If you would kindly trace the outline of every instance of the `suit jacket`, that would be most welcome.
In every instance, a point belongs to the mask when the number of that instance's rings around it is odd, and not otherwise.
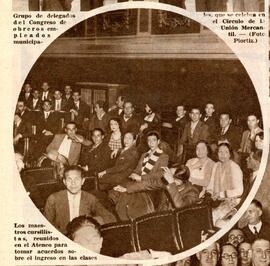
[[[122,116],[121,121],[121,131],[123,135],[128,132],[135,132],[133,133],[138,134],[142,121],[142,120],[138,118],[138,117],[133,114],[131,118],[130,118],[126,121],[124,120],[124,116]]]
[[[90,117],[90,108],[85,102],[80,100],[79,109],[77,109],[77,107],[73,101],[70,107],[70,109],[73,109],[77,111],[79,115],[75,116],[74,122],[76,122],[79,127],[82,127],[84,119]]]
[[[163,176],[163,172],[162,167],[166,167],[168,165],[168,161],[169,159],[168,155],[163,152],[155,163],[153,167],[149,173],[141,176],[143,179],[139,182],[135,181],[136,182],[129,182],[123,186],[127,187],[127,192],[130,193],[147,190],[151,190],[158,189],[163,187],[162,176]],[[136,168],[133,172],[139,175],[143,174],[142,173],[142,167],[144,158],[147,154],[148,153],[144,153],[141,157]]]
[[[64,234],[66,233],[66,227],[70,220],[69,206],[68,199],[67,190],[62,190],[53,194],[48,197],[46,202],[44,211],[44,215],[58,230]],[[81,195],[79,211],[79,215],[99,216],[103,219],[104,223],[108,223],[116,221],[114,216],[107,210],[101,204],[96,197],[89,193],[81,190]]]
[[[62,99],[60,108],[61,109],[57,111],[68,111],[69,107],[68,106],[67,99],[66,101],[63,97]],[[56,106],[56,102],[55,98],[52,102],[52,110],[55,110]]]
[[[58,133],[60,131],[61,127],[58,115],[55,112],[51,111],[50,114],[46,120],[45,117],[43,110],[35,113],[36,119],[35,124],[37,127],[37,133],[41,134],[43,130],[47,130],[52,132],[54,134]]]
[[[28,102],[27,107],[31,110],[41,110],[42,108],[42,100],[39,98],[35,106],[34,106],[33,102],[33,98],[30,99],[32,100]]]
[[[122,152],[120,152],[113,167],[106,169],[106,173],[103,177],[99,179],[99,185],[100,189],[108,190],[113,188],[113,187],[122,183],[122,182],[127,180],[127,179],[133,171],[137,164],[139,159],[139,155],[135,146],[133,146],[128,149]]]
[[[177,129],[178,133],[179,136],[181,137],[183,133],[184,129],[186,125],[189,121],[187,117],[188,116],[185,116],[180,119],[181,120],[176,121],[176,117],[173,121],[172,124],[174,129]]]
[[[201,121],[199,121],[194,130],[193,135],[192,137],[191,134],[191,122],[188,122],[185,127],[184,130],[183,134],[181,138],[180,143],[184,145],[193,146],[195,147],[196,143],[201,140],[208,141],[209,141],[209,129],[207,125]]]
[[[76,142],[72,142],[70,149],[68,158],[67,158],[70,165],[75,165],[78,163],[80,155],[82,145],[88,146],[92,143],[88,140],[84,139],[82,144]],[[62,143],[64,138],[65,138],[66,134],[56,134],[54,137],[54,138],[51,143],[50,143],[46,149],[47,152],[54,150],[58,151]]]
[[[71,6],[72,0],[44,0],[43,2],[43,6],[42,10],[45,11],[69,11],[71,10]]]
[[[21,121],[21,124],[20,122],[19,126],[14,125],[13,132],[13,137],[15,137],[19,134],[23,135],[22,136],[18,142],[14,145],[14,149],[16,153],[17,152],[21,154],[23,154],[24,150],[24,138],[32,136],[31,135],[31,126],[30,124],[25,122],[26,121]]]
[[[214,113],[211,117],[207,117],[209,118],[205,121],[204,122],[205,116],[202,118],[202,121],[207,125],[208,125],[210,135],[209,142],[211,143],[215,142],[215,137],[218,131],[219,126],[219,122],[218,118]]]
[[[245,226],[242,230],[245,236],[245,241],[251,243],[253,243],[254,240],[260,238],[265,239],[269,241],[270,241],[270,225],[268,223],[262,222],[262,226],[260,232],[259,231],[258,235],[253,234],[253,233],[249,228],[248,226]]]
[[[247,153],[251,153],[252,149],[253,149],[254,141],[255,140],[250,139],[250,130],[247,130],[243,132],[240,146],[240,152]],[[257,128],[256,132],[257,132],[256,134],[261,132],[264,131],[260,128]]]
[[[240,149],[241,134],[241,130],[237,127],[233,125],[230,125],[228,130],[227,131],[224,135],[221,134],[221,130],[218,132],[216,140],[217,144],[220,141],[228,140],[233,150],[238,151],[239,147]]]
[[[122,111],[119,115],[119,108],[113,108],[115,109],[111,109],[108,113],[110,116],[111,117],[120,117],[120,119],[123,115],[123,109]]]
[[[89,174],[94,177],[98,173],[107,169],[111,167],[112,165],[112,161],[110,155],[111,155],[111,151],[107,143],[103,141],[99,146],[93,149],[92,147],[88,148],[88,150],[82,152],[81,163],[83,165],[87,165],[88,167]]]
[[[24,101],[24,102],[26,106],[30,103],[28,102],[31,102],[32,98],[31,92],[30,95],[29,94],[28,98],[26,98],[26,94],[25,91],[22,91],[19,96],[19,99]]]
[[[53,97],[53,93],[49,90],[46,100],[48,100],[52,101]],[[42,100],[43,90],[41,90],[40,95],[41,100]]]

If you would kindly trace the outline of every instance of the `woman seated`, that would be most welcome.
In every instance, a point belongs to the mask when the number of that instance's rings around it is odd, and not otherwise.
[[[136,138],[135,134],[131,132],[127,132],[124,136],[123,143],[124,141],[124,148],[119,150],[116,161],[114,166],[103,171],[98,173],[99,181],[99,188],[102,190],[109,190],[127,180],[127,179],[131,174],[138,163],[139,157],[137,150],[135,146]]]
[[[120,119],[118,118],[112,118],[109,120],[109,124],[111,132],[111,133],[109,136],[108,141],[108,145],[113,152],[115,152],[115,155],[118,151],[118,150],[122,148],[122,141],[120,127]]]
[[[201,190],[203,195],[204,193],[206,188],[209,184],[212,172],[214,165],[215,164],[213,160],[208,157],[210,152],[210,148],[207,143],[208,142],[203,141],[199,141],[196,146],[196,155],[197,157],[190,159],[187,161],[186,165],[189,169],[190,173],[189,181],[199,189],[200,192]]]
[[[165,210],[173,208],[171,207],[181,208],[189,206],[199,201],[199,191],[197,187],[191,184],[189,180],[190,176],[190,172],[188,167],[184,166],[179,166],[181,167],[173,168],[169,169],[168,167],[163,168],[164,172],[164,178],[168,184],[166,188],[169,194],[169,198],[164,197],[161,202],[159,210]]]
[[[243,174],[241,168],[232,159],[232,149],[228,143],[223,143],[218,146],[218,162],[216,162],[213,168],[211,179],[209,184],[206,190],[210,193],[213,200],[215,201],[219,201],[219,205],[213,211],[213,218],[214,224],[221,219],[225,219],[228,214],[238,205],[241,199],[243,192]]]
[[[116,210],[121,220],[125,220],[131,218],[135,218],[145,214],[150,213],[154,211],[154,207],[150,196],[144,191],[158,189],[163,187],[162,177],[163,175],[163,170],[162,168],[167,166],[168,162],[168,155],[163,152],[158,146],[160,141],[160,138],[157,132],[149,132],[147,136],[147,140],[148,146],[150,150],[142,155],[134,172],[128,177],[134,181],[129,181],[115,187],[113,191],[110,195],[112,199],[116,205]]]

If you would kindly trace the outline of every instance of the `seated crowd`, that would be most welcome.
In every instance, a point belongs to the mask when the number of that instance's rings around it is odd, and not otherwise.
[[[230,112],[222,111],[218,116],[213,103],[206,103],[204,114],[198,106],[190,107],[189,115],[185,105],[176,106],[176,115],[169,122],[151,104],[145,103],[144,114],[136,112],[134,103],[123,96],[117,97],[116,104],[107,110],[105,102],[97,101],[93,107],[93,114],[90,106],[82,100],[79,89],[72,91],[71,86],[65,86],[64,92],[58,89],[51,91],[48,83],[44,82],[40,90],[32,89],[30,84],[25,84],[18,101],[14,121],[14,135],[13,139],[15,152],[23,157],[25,168],[43,167],[49,160],[58,169],[58,179],[62,181],[67,189],[53,194],[48,198],[43,212],[48,220],[62,232],[66,234],[66,226],[72,219],[82,215],[98,216],[100,223],[131,219],[160,210],[186,207],[206,199],[211,201],[214,226],[220,227],[233,215],[246,196],[256,178],[262,156],[263,140],[263,131],[260,127],[260,116],[252,112],[247,116],[246,131],[233,124]],[[84,181],[91,178],[95,181],[95,190],[82,191]]]

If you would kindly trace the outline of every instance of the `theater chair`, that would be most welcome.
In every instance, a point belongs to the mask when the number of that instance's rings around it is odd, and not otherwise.
[[[43,210],[46,200],[49,195],[62,189],[64,189],[64,184],[60,180],[56,178],[54,168],[52,167],[45,167],[41,168],[34,168],[23,170],[21,173],[21,178],[24,186],[26,190],[29,194],[29,196],[38,209]]]
[[[159,251],[167,251],[173,254],[175,254],[195,246],[201,243],[203,234],[213,230],[212,217],[211,209],[207,202],[204,202],[199,204],[195,204],[187,208],[158,212],[141,216],[133,220],[103,225],[101,229],[103,240],[102,254],[115,257],[119,257],[126,253],[151,249]]]

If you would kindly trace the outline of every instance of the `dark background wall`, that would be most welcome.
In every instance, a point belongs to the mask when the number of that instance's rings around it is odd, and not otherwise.
[[[240,116],[244,116],[251,111],[260,111],[258,100],[254,87],[245,70],[238,60],[196,60],[174,59],[146,59],[108,58],[63,58],[41,57],[32,68],[27,78],[33,87],[40,88],[42,81],[48,81],[52,89],[57,88],[62,88],[65,83],[69,83],[73,85],[77,82],[95,82],[128,84],[130,88],[124,93],[129,97],[137,104],[139,108],[145,105],[145,103],[152,103],[163,111],[170,111],[171,108],[182,102],[188,104],[203,105],[209,100],[214,102],[218,110],[222,110],[227,109]]]

